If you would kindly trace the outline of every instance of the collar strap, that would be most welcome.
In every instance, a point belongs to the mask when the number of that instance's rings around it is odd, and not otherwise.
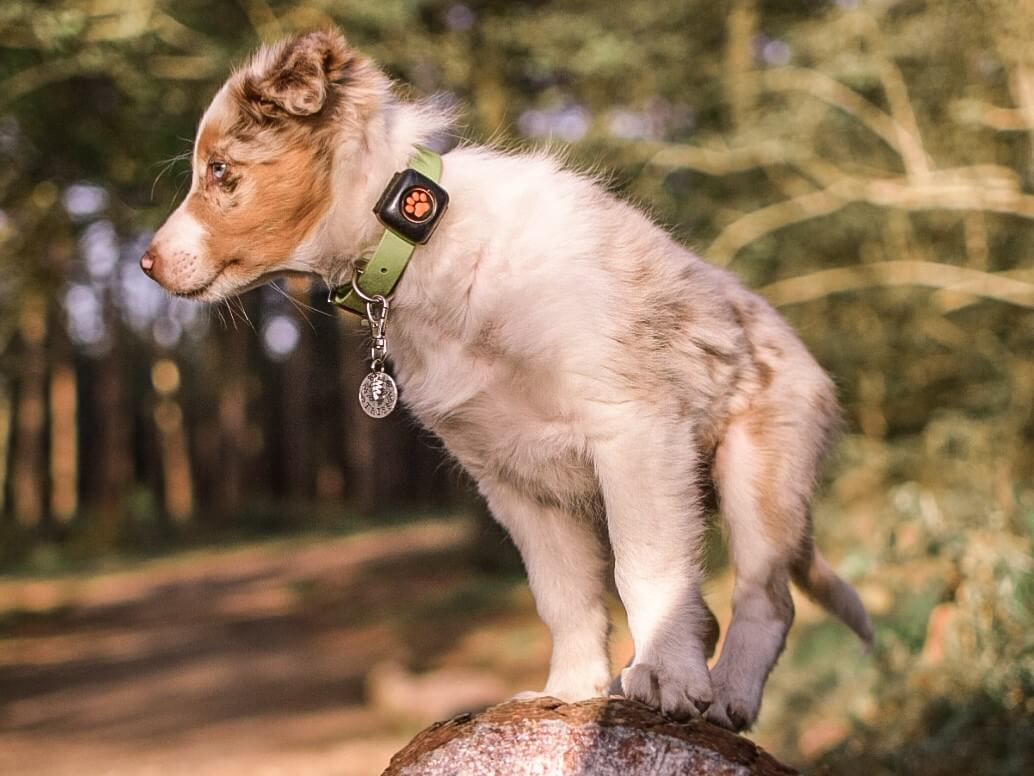
[[[425,147],[418,147],[406,170],[396,173],[381,195],[373,211],[386,228],[374,253],[361,271],[357,272],[350,283],[334,288],[330,295],[330,301],[341,308],[362,316],[366,316],[366,303],[362,297],[382,296],[388,298],[393,293],[413,254],[417,245],[427,242],[447,208],[449,199],[447,192],[438,183],[442,170],[442,157]]]

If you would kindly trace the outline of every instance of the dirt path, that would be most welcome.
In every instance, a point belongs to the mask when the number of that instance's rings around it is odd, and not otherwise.
[[[128,572],[33,581],[0,578],[0,774],[378,774],[390,757],[427,721],[418,713],[404,716],[376,698],[423,699],[441,714],[459,683],[471,692],[454,700],[461,705],[538,680],[548,646],[521,583],[503,584],[472,569],[465,548],[467,522],[431,521],[351,537],[274,543],[157,561]],[[464,681],[434,684],[434,674],[416,677],[407,670],[463,671]],[[488,682],[486,666],[502,657],[510,676]],[[370,675],[383,677],[384,688],[370,687]]]

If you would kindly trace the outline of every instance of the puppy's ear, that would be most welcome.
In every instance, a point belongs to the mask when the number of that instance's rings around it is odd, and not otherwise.
[[[354,56],[341,34],[331,31],[315,31],[291,39],[259,52],[246,70],[244,85],[244,96],[255,112],[270,118],[286,115],[309,116],[320,112],[326,104],[333,84],[342,80]]]

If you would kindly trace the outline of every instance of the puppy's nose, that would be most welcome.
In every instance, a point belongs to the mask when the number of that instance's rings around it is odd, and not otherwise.
[[[157,259],[156,254],[153,253],[151,249],[148,249],[141,258],[139,263],[141,268],[146,274],[151,275],[153,274]]]

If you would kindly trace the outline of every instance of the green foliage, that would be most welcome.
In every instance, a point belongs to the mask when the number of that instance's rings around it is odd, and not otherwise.
[[[1011,474],[1008,453],[996,447],[1001,428],[946,412],[929,423],[921,435],[888,445],[857,437],[847,438],[831,495],[817,504],[820,544],[845,549],[840,571],[853,578],[874,615],[876,642],[871,656],[860,660],[857,644],[845,629],[824,619],[805,618],[793,631],[787,657],[773,673],[758,733],[788,759],[809,758],[832,744],[838,744],[819,760],[840,773],[1024,773],[1033,763],[1034,612],[1030,591],[1034,576],[1031,534],[1027,520],[1034,498],[1030,482]],[[814,742],[824,733],[830,736],[821,747]]]

